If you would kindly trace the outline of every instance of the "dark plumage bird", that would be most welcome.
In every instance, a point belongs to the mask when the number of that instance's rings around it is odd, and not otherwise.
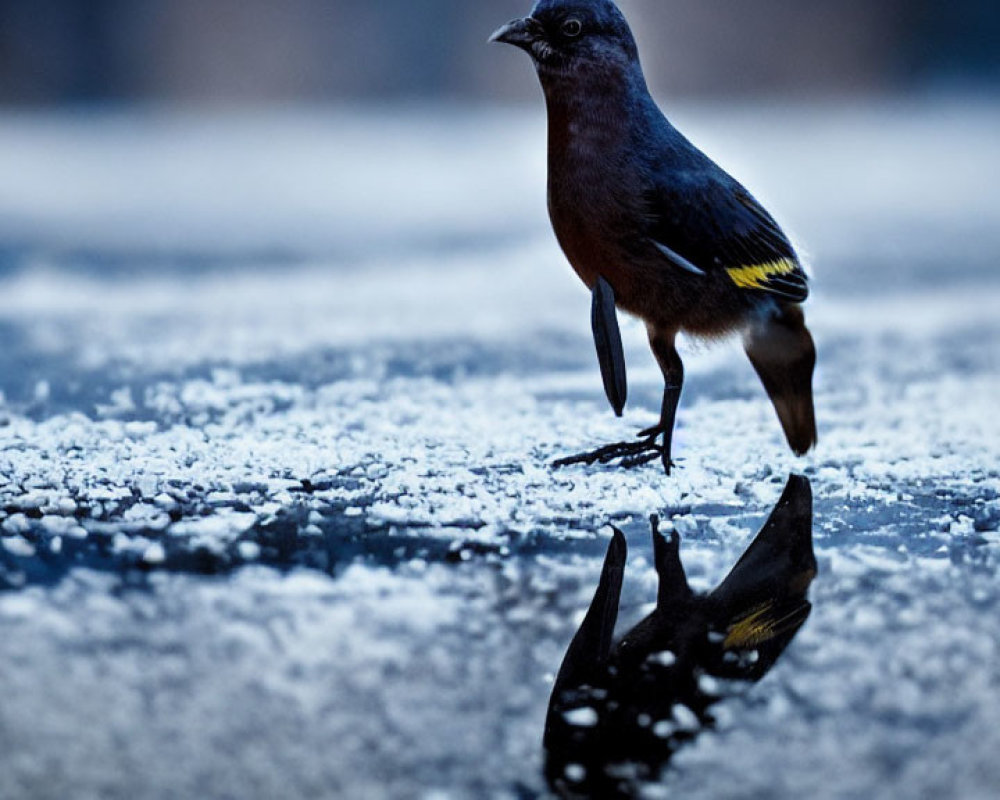
[[[622,13],[611,0],[539,0],[529,16],[498,29],[491,40],[517,46],[532,56],[545,94],[549,123],[549,212],[558,241],[577,274],[594,293],[594,331],[608,398],[620,416],[627,396],[624,360],[615,307],[640,317],[647,325],[651,347],[665,378],[661,422],[634,442],[613,445],[556,464],[615,462],[631,468],[661,458],[668,475],[672,467],[671,440],[685,372],[674,343],[679,332],[710,339],[741,333],[748,355],[774,405],[791,448],[802,456],[817,443],[812,391],[816,352],[800,306],[809,296],[808,280],[792,244],[775,221],[747,190],[678,132],[660,111],[647,88],[634,38]]]

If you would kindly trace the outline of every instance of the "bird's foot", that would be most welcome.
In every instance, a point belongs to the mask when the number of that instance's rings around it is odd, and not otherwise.
[[[639,440],[608,445],[593,451],[561,459],[553,463],[553,467],[557,469],[581,464],[591,466],[595,464],[610,465],[614,464],[625,469],[635,469],[651,463],[657,460],[661,460],[668,476],[676,465],[665,450],[664,446],[658,443],[659,436],[665,432],[659,426],[643,431],[638,435]]]

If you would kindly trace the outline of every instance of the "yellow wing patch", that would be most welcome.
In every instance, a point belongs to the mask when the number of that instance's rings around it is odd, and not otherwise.
[[[737,286],[743,289],[764,289],[770,277],[786,275],[793,273],[798,269],[798,265],[793,259],[781,259],[756,265],[726,269],[731,278]]]

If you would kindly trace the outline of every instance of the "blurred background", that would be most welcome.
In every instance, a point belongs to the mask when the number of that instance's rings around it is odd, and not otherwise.
[[[500,21],[527,12],[529,0],[210,0],[0,0],[0,103],[30,105],[107,102],[204,103],[291,103],[378,99],[521,99],[535,95],[534,84],[524,79],[524,64],[485,47],[486,36]],[[948,87],[995,89],[1000,79],[1000,4],[990,0],[793,0],[626,0],[622,5],[635,25],[654,86],[679,97],[866,93]]]
[[[553,459],[622,438],[656,421],[664,386],[639,321],[622,318],[631,398],[624,422],[607,412],[594,355],[587,292],[560,254],[546,215],[546,121],[537,81],[524,54],[485,42],[496,26],[529,10],[527,0],[0,0],[0,799],[543,797],[539,747],[551,681],[599,574],[609,519],[627,530],[632,554],[622,620],[654,596],[647,515],[658,509],[685,534],[685,562],[699,589],[721,580],[774,503],[789,470],[810,475],[817,499],[815,614],[781,665],[668,775],[667,796],[690,799],[1000,798],[1000,417],[995,410],[1000,388],[1000,3],[996,0],[625,0],[655,95],[676,125],[752,190],[792,235],[815,275],[807,313],[821,352],[816,387],[822,446],[814,457],[792,461],[756,376],[737,341],[711,348],[683,342],[687,379],[675,444],[684,466],[667,481],[659,470],[550,470]]]

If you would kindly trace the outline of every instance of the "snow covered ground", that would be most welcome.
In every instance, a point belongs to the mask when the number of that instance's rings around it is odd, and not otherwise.
[[[680,753],[662,781],[666,796],[694,798],[994,798],[1000,790],[1000,413],[1000,189],[1000,105],[941,101],[877,107],[680,109],[674,120],[753,187],[802,243],[814,266],[816,290],[808,312],[822,354],[816,394],[822,446],[804,462],[788,455],[769,405],[738,345],[685,348],[690,377],[679,421],[680,473],[548,468],[552,458],[627,436],[656,417],[661,384],[637,323],[625,324],[633,402],[623,422],[606,408],[589,333],[589,299],[554,246],[544,215],[544,133],[539,111],[426,109],[183,118],[155,114],[5,117],[0,123],[0,798],[507,798],[542,794],[540,739],[551,680],[593,591],[613,520],[631,539],[621,624],[641,618],[655,593],[645,518],[659,511],[684,534],[684,562],[699,589],[724,577],[796,469],[814,481],[818,562],[813,617],[771,675],[726,706],[725,724]]]

